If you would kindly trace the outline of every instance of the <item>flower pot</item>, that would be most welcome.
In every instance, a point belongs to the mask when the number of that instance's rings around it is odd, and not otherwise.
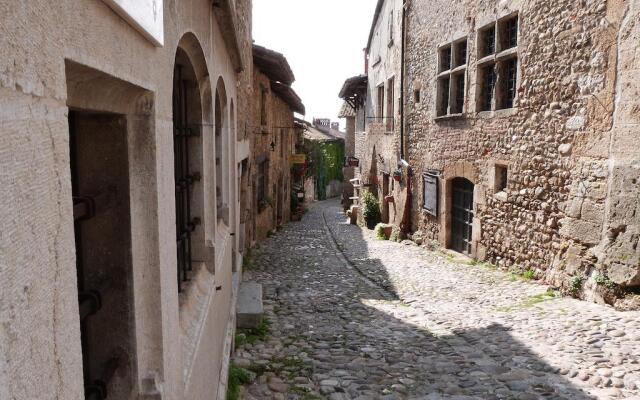
[[[389,239],[391,235],[393,230],[393,226],[389,225],[391,226],[386,226],[383,228],[383,232],[386,238]]]

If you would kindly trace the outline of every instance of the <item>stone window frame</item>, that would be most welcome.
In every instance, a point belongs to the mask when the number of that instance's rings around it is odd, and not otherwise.
[[[489,177],[490,177],[489,186],[493,192],[494,198],[503,202],[508,200],[508,189],[510,177],[512,172],[509,164],[507,161],[497,160],[490,166]]]
[[[434,119],[440,119],[463,116],[466,110],[465,108],[468,86],[468,79],[469,47],[468,36],[464,36],[438,46],[437,59],[438,72],[436,80],[436,100],[435,115]],[[460,83],[462,83],[462,90],[460,90]]]
[[[476,102],[476,113],[490,113],[508,110],[517,109],[518,99],[517,91],[520,85],[520,59],[518,55],[520,20],[517,11],[494,20],[478,29],[477,40]],[[512,33],[515,29],[515,37],[506,37],[508,33]],[[488,38],[491,38],[491,43],[487,43]]]

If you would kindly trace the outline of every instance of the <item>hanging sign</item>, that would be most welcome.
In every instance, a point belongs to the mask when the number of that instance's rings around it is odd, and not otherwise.
[[[149,40],[159,47],[162,47],[164,43],[163,22],[163,0],[104,0],[111,8]]]
[[[306,154],[292,154],[290,159],[292,164],[305,164],[306,162]]]

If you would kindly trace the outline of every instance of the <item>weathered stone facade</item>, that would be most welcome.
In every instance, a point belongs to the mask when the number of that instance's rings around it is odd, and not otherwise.
[[[290,221],[291,217],[291,155],[295,153],[295,146],[301,134],[301,129],[294,124],[294,112],[304,113],[304,107],[290,85],[295,79],[284,56],[274,51],[255,46],[253,51],[265,55],[265,58],[254,56],[253,87],[250,118],[247,122],[249,134],[251,159],[249,167],[249,196],[251,200],[246,211],[248,216],[247,233],[247,246],[251,246],[257,242],[266,238],[271,231]]]
[[[640,285],[639,163],[640,155],[637,145],[640,118],[638,97],[639,1],[554,1],[412,1],[408,4],[406,35],[406,86],[405,101],[408,159],[414,171],[413,183],[416,190],[412,211],[414,229],[426,240],[435,240],[447,247],[455,247],[456,205],[451,203],[460,177],[471,183],[473,193],[469,255],[523,272],[531,269],[537,276],[590,299],[612,301],[609,281],[622,289]],[[423,176],[428,171],[437,176],[438,209],[434,217],[423,209]],[[506,47],[507,31],[515,19],[517,44]],[[465,60],[457,64],[455,50],[462,43],[466,44]],[[492,28],[494,45],[488,56],[484,51]],[[494,70],[493,86],[486,90],[488,68]],[[509,104],[509,77],[514,78],[515,92]],[[453,83],[458,75],[465,88],[457,93]],[[453,48],[453,60],[444,60],[449,48]],[[518,67],[515,75],[507,71],[507,65]],[[492,92],[491,104],[485,102],[487,92]],[[460,103],[455,103],[456,94],[464,93]]]
[[[228,357],[233,336],[235,292],[242,262],[238,240],[238,185],[242,159],[239,128],[247,116],[242,92],[248,88],[239,71],[247,67],[247,49],[251,49],[251,1],[170,0],[154,1],[153,18],[163,13],[164,45],[158,46],[103,1],[64,0],[52,7],[50,1],[3,2],[0,6],[0,181],[2,185],[0,227],[0,399],[85,399],[85,389],[94,393],[106,389],[109,398],[146,399],[199,399],[224,398]],[[180,253],[176,238],[189,228],[190,254]],[[189,193],[190,220],[180,221],[183,209],[177,194]],[[176,161],[187,146],[192,156],[187,166]],[[193,172],[187,179],[176,182],[175,172],[184,168]],[[92,385],[102,379],[105,385]]]
[[[352,99],[358,104],[351,104],[356,107],[353,123],[354,127],[353,137],[355,157],[359,159],[359,166],[354,169],[354,178],[359,179],[355,189],[355,195],[362,194],[363,189],[372,191],[380,201],[383,221],[400,225],[402,218],[401,210],[404,199],[400,185],[393,181],[392,174],[399,168],[400,156],[400,114],[402,27],[402,11],[403,5],[401,0],[378,0],[365,53],[366,88],[360,97],[361,103]],[[348,88],[350,81],[358,81],[358,76],[346,81],[341,95],[344,99],[353,95],[352,91],[358,91],[359,87]],[[394,202],[386,201],[386,196],[395,196]],[[352,133],[348,130],[347,141],[351,140]]]

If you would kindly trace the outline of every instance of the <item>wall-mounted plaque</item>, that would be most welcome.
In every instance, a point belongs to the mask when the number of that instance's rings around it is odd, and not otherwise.
[[[164,42],[163,21],[163,0],[104,0],[113,10],[134,27],[149,40],[159,47],[163,46]]]

